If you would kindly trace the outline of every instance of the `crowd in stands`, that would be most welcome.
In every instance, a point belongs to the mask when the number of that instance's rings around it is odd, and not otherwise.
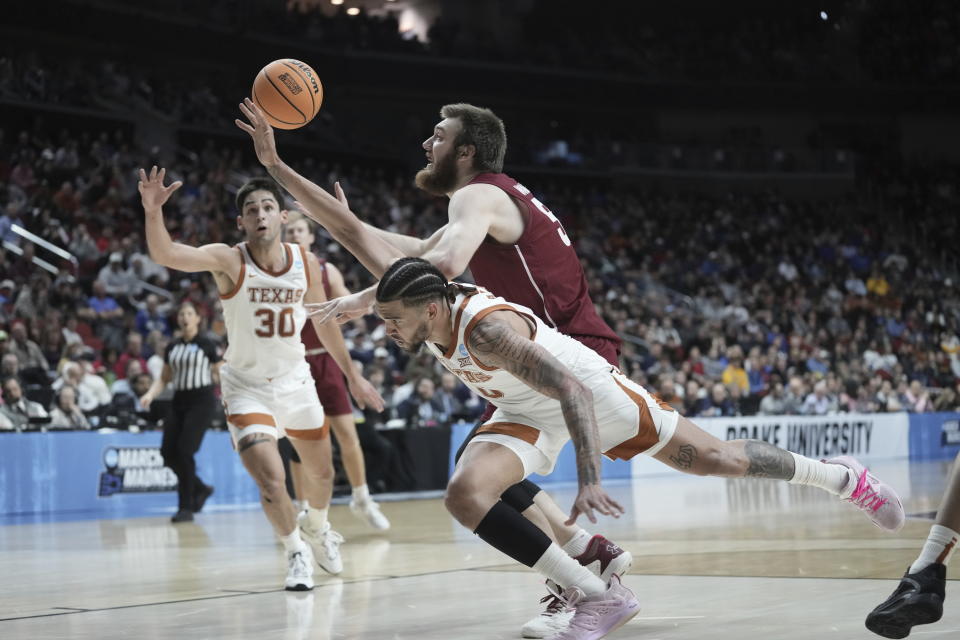
[[[957,83],[960,79],[960,12],[951,0],[932,0],[918,4],[844,0],[820,4],[807,2],[765,6],[761,3],[689,3],[652,8],[646,5],[603,0],[587,5],[539,0],[514,11],[505,8],[499,20],[480,21],[473,13],[441,12],[421,42],[412,31],[401,32],[397,12],[376,10],[347,15],[347,4],[334,8],[321,0],[289,0],[287,12],[274,0],[215,0],[200,4],[186,0],[172,0],[159,9],[141,8],[150,18],[246,34],[265,39],[293,39],[326,50],[436,56],[482,61],[612,73],[653,80],[678,81],[870,82],[891,83]],[[115,6],[129,12],[127,3],[113,0]],[[110,3],[102,3],[100,10],[109,11]],[[61,11],[79,10],[68,6]]]
[[[886,177],[869,199],[791,200],[771,194],[716,197],[580,187],[567,183],[528,184],[565,224],[581,257],[598,310],[624,339],[622,369],[690,416],[895,411],[960,410],[960,285],[949,273],[950,239],[958,237],[956,175],[943,169],[900,173],[899,181]],[[38,130],[0,132],[0,332],[3,382],[0,428],[26,428],[38,424],[79,427],[149,423],[157,418],[142,411],[139,400],[161,368],[160,354],[176,328],[171,314],[180,300],[191,300],[205,320],[205,330],[225,340],[216,286],[208,275],[171,272],[150,260],[143,238],[136,169],[156,161],[121,134]],[[478,416],[483,404],[426,354],[411,357],[396,349],[375,317],[369,316],[343,327],[349,349],[388,402],[388,413],[365,416],[373,423],[427,426]],[[185,182],[166,210],[167,225],[175,239],[191,244],[238,241],[233,198],[243,180],[261,174],[250,153],[209,145],[186,153],[167,175]],[[290,162],[321,186],[343,182],[353,210],[375,225],[423,238],[445,222],[446,203],[417,191],[404,172],[370,166],[343,167],[301,157]],[[355,290],[371,283],[361,266],[321,233],[316,249],[343,269],[348,286]],[[22,227],[73,255],[65,261],[16,231]],[[50,262],[52,273],[33,260]]]
[[[614,123],[545,120],[537,113],[510,120],[511,157],[514,164],[593,169],[616,167],[638,167],[679,171],[848,172],[854,167],[854,154],[840,147],[844,141],[822,140],[812,130],[805,145],[789,149],[765,140],[760,129],[734,127],[717,140],[687,139],[660,140],[655,134],[639,135]],[[201,78],[180,80],[172,69],[165,74],[152,70],[148,72],[136,64],[99,56],[73,58],[64,65],[56,55],[25,49],[0,58],[0,99],[100,110],[115,114],[148,113],[163,121],[232,134],[237,102],[242,98],[235,89],[245,83],[227,80],[230,74],[212,70]],[[335,111],[325,106],[311,126],[297,132],[298,143],[386,155],[392,151],[390,141],[335,116]]]

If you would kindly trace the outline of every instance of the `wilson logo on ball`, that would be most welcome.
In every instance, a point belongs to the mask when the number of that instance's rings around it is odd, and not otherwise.
[[[294,96],[302,92],[302,87],[287,73],[282,73],[278,78],[289,90]]]

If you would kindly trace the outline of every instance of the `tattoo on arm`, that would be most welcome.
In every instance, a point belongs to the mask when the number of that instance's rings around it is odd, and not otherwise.
[[[563,415],[577,454],[578,477],[581,485],[599,483],[600,461],[599,436],[591,391],[575,379],[571,371],[545,349],[503,322],[484,320],[477,325],[470,335],[469,346],[472,352],[487,364],[499,367],[509,372],[535,390],[560,402]]]
[[[273,439],[264,434],[253,434],[242,439],[238,447],[238,452],[242,453],[252,447],[262,443],[271,441]]]
[[[669,460],[679,469],[688,470],[692,467],[698,457],[698,453],[695,447],[689,444],[684,444],[679,447],[676,454],[669,456]]]
[[[750,440],[745,443],[744,450],[749,463],[746,473],[746,477],[771,478],[789,480],[795,475],[795,462],[793,456],[787,451],[778,448],[766,442]]]

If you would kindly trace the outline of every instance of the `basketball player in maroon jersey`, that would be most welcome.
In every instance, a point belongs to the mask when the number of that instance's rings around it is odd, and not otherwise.
[[[342,372],[319,338],[312,323],[306,323],[301,333],[301,338],[306,350],[306,359],[310,367],[320,401],[329,420],[340,450],[341,459],[352,489],[350,508],[352,513],[373,528],[381,531],[389,529],[390,523],[370,495],[367,485],[364,459],[357,432],[352,409]],[[315,238],[310,221],[305,218],[290,218],[284,232],[286,241],[300,246],[306,251],[312,251]],[[351,295],[344,283],[342,274],[334,265],[318,257],[321,271],[323,287],[328,299]],[[301,470],[295,451],[291,451],[291,469],[294,479]]]
[[[441,120],[423,143],[428,165],[416,174],[416,185],[434,196],[449,196],[448,224],[424,240],[365,226],[409,257],[421,257],[435,264],[447,278],[455,278],[469,267],[477,284],[506,299],[530,308],[547,324],[585,344],[618,368],[620,339],[598,315],[589,294],[585,275],[565,230],[554,214],[525,187],[501,172],[506,151],[505,125],[492,111],[467,104],[449,104],[440,109]],[[501,499],[535,523],[570,555],[609,581],[612,574],[628,571],[633,556],[602,536],[593,536],[571,522],[557,504],[533,482],[527,479],[505,491]],[[565,626],[569,618],[552,598],[546,611],[523,626],[523,637],[541,638]],[[376,287],[337,300],[330,313],[341,322],[367,313],[374,301]],[[330,207],[347,206],[345,196],[337,184],[336,197],[325,201]],[[464,443],[464,447],[493,412],[492,404]],[[326,226],[324,211],[312,210],[306,213]]]

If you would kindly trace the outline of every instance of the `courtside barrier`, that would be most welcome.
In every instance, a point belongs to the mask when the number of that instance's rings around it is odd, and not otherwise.
[[[159,452],[161,432],[134,433],[119,431],[109,432],[0,433],[0,514],[7,522],[35,518],[74,519],[170,515],[176,504],[175,475],[163,465]],[[721,440],[746,438],[763,440],[801,454],[820,459],[848,453],[866,461],[889,460],[908,457],[912,460],[937,460],[955,457],[960,450],[960,413],[894,414],[843,414],[827,416],[770,416],[694,419],[697,424]],[[241,466],[226,432],[208,432],[197,456],[198,471],[203,480],[216,486],[216,492],[206,509],[236,508],[240,505],[259,505],[257,488]],[[641,456],[631,462],[603,460],[602,470],[605,481],[675,472],[654,460]],[[566,446],[552,475],[532,477],[539,483],[575,483],[577,479],[573,448]],[[438,474],[453,473],[453,456],[473,424],[459,423],[452,425],[448,460],[420,461],[416,464],[439,464]]]

